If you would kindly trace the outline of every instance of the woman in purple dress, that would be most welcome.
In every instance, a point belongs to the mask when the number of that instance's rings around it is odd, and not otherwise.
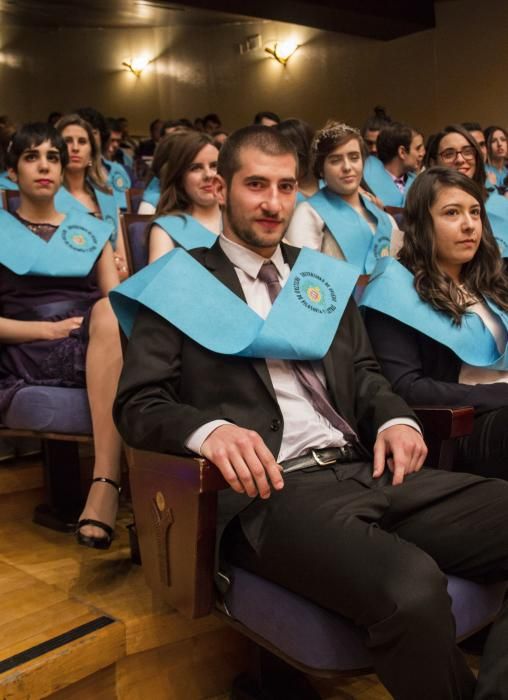
[[[16,216],[0,211],[4,244],[0,252],[0,413],[4,414],[16,392],[26,385],[44,385],[66,387],[86,387],[91,411],[95,450],[94,479],[77,528],[78,541],[87,546],[106,549],[111,542],[118,504],[121,442],[112,420],[111,409],[122,361],[118,327],[107,297],[108,291],[118,284],[118,276],[109,239],[113,227],[88,214],[74,211],[65,216],[55,209],[54,198],[62,180],[63,169],[68,161],[68,150],[61,136],[48,124],[25,125],[14,137],[8,156],[9,175],[20,187],[20,205]]]

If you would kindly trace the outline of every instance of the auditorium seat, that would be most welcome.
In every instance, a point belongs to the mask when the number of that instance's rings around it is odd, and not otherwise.
[[[59,531],[72,531],[86,499],[93,458],[92,449],[93,443],[91,419],[86,389],[39,386],[27,386],[17,392],[3,416],[0,428],[0,437],[25,437],[36,438],[42,440],[45,496],[46,502],[35,509],[34,522]]]
[[[148,225],[153,219],[151,215],[146,215],[123,213],[120,217],[128,264],[130,275],[137,272],[148,264],[148,238],[147,231]]]
[[[127,205],[127,213],[132,213],[134,214],[138,212],[139,206],[143,198],[144,189],[139,188],[135,187],[130,187],[132,188],[127,189],[125,193]]]
[[[223,596],[217,599],[213,573],[218,491],[228,487],[219,471],[204,459],[173,456],[127,448],[133,505],[142,563],[147,581],[156,594],[189,618],[201,617],[213,611],[272,654],[309,673],[332,676],[339,673],[357,673],[371,668],[372,662],[359,629],[348,620],[313,603],[279,586],[239,568],[234,568],[229,581],[223,580]],[[506,584],[481,585],[450,576],[448,586],[457,625],[457,639],[463,639],[479,630],[493,619],[501,607],[506,589]],[[473,409],[458,408],[456,422],[454,409],[444,408],[432,418],[432,409],[424,409],[422,416],[425,426],[440,425],[436,441],[449,440],[471,432]],[[435,445],[430,454],[443,459],[445,468],[451,466],[452,451]],[[233,693],[233,697],[251,697]]]

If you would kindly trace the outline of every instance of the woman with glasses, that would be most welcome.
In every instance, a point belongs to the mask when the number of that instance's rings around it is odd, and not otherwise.
[[[508,175],[508,169],[506,162],[508,155],[508,133],[504,128],[497,126],[489,126],[485,131],[485,136],[488,155],[486,169],[487,173],[492,175],[495,179],[495,183],[499,193],[504,195],[506,191],[506,179]]]
[[[360,303],[365,308],[365,321],[374,350],[384,373],[397,393],[412,405],[471,405],[476,410],[472,435],[459,439],[456,468],[488,476],[508,478],[508,350],[508,283],[498,249],[487,219],[482,190],[472,178],[449,168],[433,167],[419,175],[408,194],[405,212],[405,235],[398,261],[389,258],[379,262]],[[456,144],[462,150],[468,147]]]
[[[497,190],[487,179],[481,152],[476,141],[471,134],[459,125],[450,125],[429,140],[425,161],[427,168],[438,164],[458,171],[475,182],[481,191],[491,229],[498,244],[502,257],[508,257],[508,199],[500,195]]]

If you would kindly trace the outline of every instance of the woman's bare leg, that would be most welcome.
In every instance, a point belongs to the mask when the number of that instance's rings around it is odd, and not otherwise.
[[[89,333],[89,341],[86,359],[87,390],[92,419],[95,453],[93,477],[105,477],[119,483],[120,475],[121,439],[113,422],[112,408],[122,364],[122,357],[118,324],[108,299],[102,299],[95,304],[91,315]],[[115,488],[109,484],[101,482],[92,483],[85,506],[79,519],[95,519],[114,527],[118,504],[118,494]],[[96,526],[86,525],[79,529],[82,535],[99,538],[105,536],[105,531]]]

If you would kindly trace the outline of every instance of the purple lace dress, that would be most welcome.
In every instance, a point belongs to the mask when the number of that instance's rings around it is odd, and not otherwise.
[[[24,321],[57,321],[74,316],[84,316],[82,327],[70,333],[69,337],[57,340],[45,340],[14,344],[3,344],[0,350],[0,413],[6,410],[15,393],[25,385],[40,385],[64,387],[85,387],[85,364],[90,313],[93,305],[101,296],[98,285],[95,264],[87,277],[55,277],[31,275],[19,276],[0,264],[0,316]],[[46,241],[50,240],[57,227],[49,224],[33,224],[18,217],[34,234]]]

